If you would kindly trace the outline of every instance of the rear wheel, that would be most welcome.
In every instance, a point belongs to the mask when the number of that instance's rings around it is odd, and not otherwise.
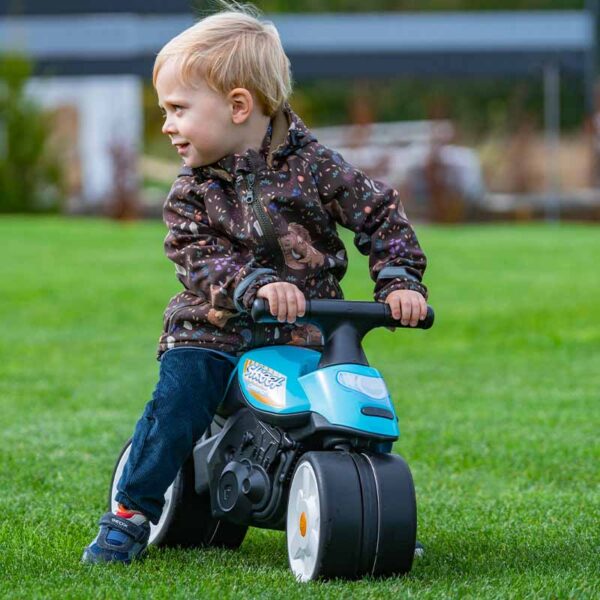
[[[392,454],[361,454],[360,456],[369,463],[374,477],[377,490],[379,527],[376,556],[371,571],[374,576],[383,576],[407,573],[411,570],[416,546],[417,522],[417,512],[415,492],[412,476],[409,467],[402,457]]]
[[[199,495],[195,493],[193,460],[190,456],[165,493],[165,503],[159,522],[155,525],[151,524],[149,544],[160,547],[192,547],[215,546],[237,549],[242,543],[248,527],[236,525],[225,521],[214,519],[211,513],[209,493]],[[129,456],[131,447],[130,439],[121,451],[113,473],[109,494],[109,511],[116,512],[118,503],[114,499],[117,492],[117,485]]]
[[[310,452],[304,455],[295,469],[290,488],[286,528],[289,564],[298,581],[336,577],[353,578],[370,574],[375,576],[407,573],[411,569],[416,537],[416,505],[412,478],[405,462],[398,456],[383,454],[351,454],[344,452]]]

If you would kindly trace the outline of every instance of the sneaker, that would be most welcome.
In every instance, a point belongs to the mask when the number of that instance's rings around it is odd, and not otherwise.
[[[146,520],[140,524],[134,523],[131,519],[125,518],[114,513],[108,512],[99,520],[100,530],[97,536],[84,551],[81,561],[88,564],[99,563],[117,562],[128,564],[133,560],[138,559],[147,548],[150,531],[150,523]]]

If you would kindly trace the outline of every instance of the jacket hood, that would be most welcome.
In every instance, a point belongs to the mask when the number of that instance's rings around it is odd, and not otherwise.
[[[260,162],[265,161],[270,167],[278,160],[282,159],[294,153],[311,142],[317,141],[315,137],[287,102],[273,116],[259,150],[249,149],[242,154],[235,154],[229,155],[210,165],[192,168],[184,167],[180,175],[194,175],[199,176],[203,179],[217,177],[231,182],[239,171],[252,172]]]

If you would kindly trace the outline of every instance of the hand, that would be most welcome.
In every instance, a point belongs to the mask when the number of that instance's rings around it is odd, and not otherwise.
[[[423,295],[418,292],[411,290],[395,290],[388,295],[385,301],[391,308],[393,318],[397,320],[401,320],[401,324],[405,326],[409,324],[412,328],[417,325],[419,320],[425,319],[427,312],[427,304]]]
[[[260,287],[257,293],[257,297],[266,299],[269,304],[271,314],[278,319],[279,322],[286,322],[291,323],[295,321],[296,317],[304,317],[306,305],[304,296],[297,286],[293,284],[284,282],[276,282]]]

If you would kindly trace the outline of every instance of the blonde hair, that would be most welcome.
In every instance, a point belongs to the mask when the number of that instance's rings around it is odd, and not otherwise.
[[[176,59],[182,83],[194,87],[195,81],[200,75],[212,89],[224,95],[236,87],[242,87],[254,92],[266,115],[271,116],[286,102],[291,93],[290,63],[283,49],[279,35],[272,22],[258,20],[258,10],[249,5],[220,1],[221,5],[228,9],[207,17],[185,30],[167,43],[160,51],[156,58],[153,71],[153,82],[155,86],[158,73],[168,59]]]

